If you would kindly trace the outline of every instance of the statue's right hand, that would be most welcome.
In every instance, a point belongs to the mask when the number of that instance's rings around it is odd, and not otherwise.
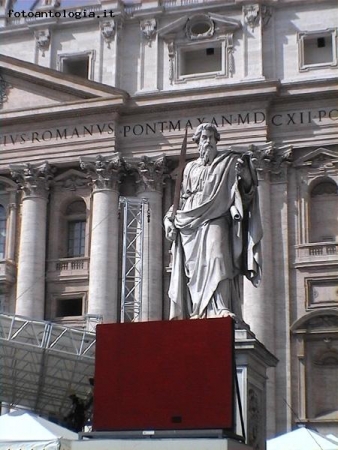
[[[165,234],[166,238],[170,241],[175,241],[177,236],[177,230],[175,226],[174,225],[173,221],[168,218],[165,218],[164,222],[165,230]]]

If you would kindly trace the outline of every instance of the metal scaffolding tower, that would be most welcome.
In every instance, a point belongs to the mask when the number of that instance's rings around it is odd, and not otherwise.
[[[143,255],[144,219],[145,205],[149,202],[145,199],[120,197],[120,203],[123,208],[123,241],[122,264],[121,312],[121,322],[132,322],[139,321],[141,317],[142,301],[142,277]]]

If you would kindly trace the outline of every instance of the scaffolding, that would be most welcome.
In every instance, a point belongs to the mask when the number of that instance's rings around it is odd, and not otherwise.
[[[94,377],[95,333],[71,328],[50,322],[33,320],[20,316],[0,314],[0,383],[1,401],[10,405],[18,405],[50,418],[61,420],[66,416],[71,407],[70,395],[74,394],[83,399],[87,397],[90,390],[89,378]]]
[[[142,302],[142,278],[144,225],[145,207],[148,203],[147,199],[130,198],[120,197],[120,204],[123,210],[123,240],[122,263],[121,309],[121,322],[135,322],[141,320]]]

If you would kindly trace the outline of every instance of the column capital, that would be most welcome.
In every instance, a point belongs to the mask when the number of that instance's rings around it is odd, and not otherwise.
[[[248,150],[251,155],[252,161],[258,172],[259,176],[263,177],[265,173],[269,173],[273,175],[277,175],[281,173],[292,161],[292,146],[288,145],[281,146],[279,147],[272,142],[270,142],[263,144],[257,144],[249,146]]]
[[[20,190],[24,193],[24,198],[31,197],[38,197],[47,198],[47,194],[49,190],[51,179],[52,181],[55,170],[47,161],[39,166],[34,166],[29,163],[10,165],[11,176],[18,185]]]
[[[128,166],[129,171],[132,171],[136,179],[137,193],[140,194],[146,191],[158,192],[162,193],[163,186],[164,180],[168,173],[168,162],[166,156],[162,156],[158,158],[151,158],[146,156],[142,156],[141,159],[133,163],[129,163]]]
[[[105,190],[113,190],[118,191],[118,186],[121,181],[122,176],[124,175],[125,163],[119,152],[115,153],[112,157],[106,158],[101,155],[94,157],[86,157],[80,158],[80,168],[85,171],[89,179],[94,191]]]

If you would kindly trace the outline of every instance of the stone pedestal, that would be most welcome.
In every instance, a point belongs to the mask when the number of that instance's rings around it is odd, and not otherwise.
[[[235,353],[237,374],[243,414],[243,419],[246,438],[246,442],[256,450],[265,450],[266,430],[266,393],[267,371],[268,367],[275,367],[278,361],[276,357],[266,349],[266,347],[258,341],[253,333],[244,329],[237,329],[235,332]],[[243,435],[240,417],[240,408],[237,401],[236,410],[236,434]]]

